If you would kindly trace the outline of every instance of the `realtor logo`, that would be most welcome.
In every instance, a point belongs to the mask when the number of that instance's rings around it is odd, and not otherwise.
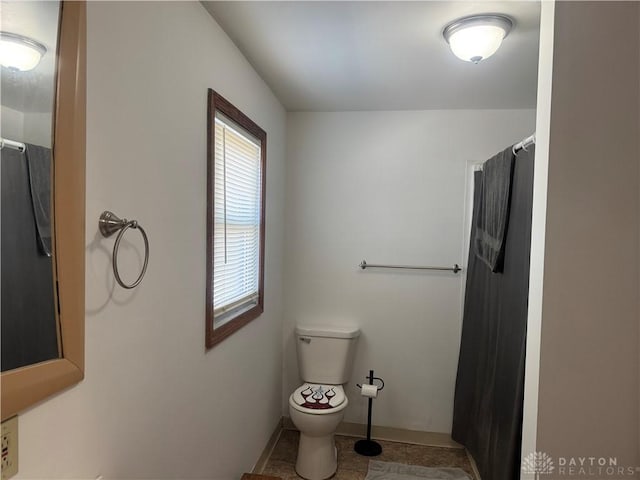
[[[547,454],[543,452],[533,452],[525,457],[522,462],[522,471],[526,474],[551,474],[555,468],[552,458]]]

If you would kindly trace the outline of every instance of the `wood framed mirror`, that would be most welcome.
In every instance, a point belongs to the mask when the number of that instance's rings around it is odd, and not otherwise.
[[[85,265],[84,261],[85,229],[85,193],[86,29],[86,2],[74,1],[62,1],[60,7],[53,133],[53,161],[52,174],[53,230],[51,234],[57,289],[59,352],[58,358],[16,368],[1,373],[1,416],[3,420],[82,380],[84,376]]]

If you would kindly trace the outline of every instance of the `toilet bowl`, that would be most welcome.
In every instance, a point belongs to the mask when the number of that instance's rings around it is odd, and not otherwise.
[[[302,477],[309,480],[323,480],[332,476],[337,468],[337,453],[334,440],[334,433],[344,416],[344,410],[348,404],[346,396],[342,393],[344,399],[340,404],[326,408],[316,408],[302,405],[310,405],[306,402],[300,404],[297,393],[311,388],[319,390],[330,391],[337,389],[343,390],[341,386],[303,384],[289,398],[289,410],[291,419],[300,432],[300,436],[296,466],[296,472]]]
[[[299,371],[304,383],[293,392],[289,398],[289,411],[291,419],[300,432],[296,469],[298,475],[308,480],[324,480],[332,476],[337,470],[337,452],[333,435],[344,416],[348,401],[342,386],[349,380],[359,328],[335,328],[297,327],[296,332]]]

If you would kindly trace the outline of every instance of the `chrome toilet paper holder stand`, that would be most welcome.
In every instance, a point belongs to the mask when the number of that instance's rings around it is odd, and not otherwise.
[[[372,410],[373,398],[369,397],[368,400],[367,434],[367,439],[358,440],[354,445],[354,451],[359,454],[365,456],[376,456],[381,454],[382,448],[380,444],[372,440],[371,439]],[[384,389],[385,384],[382,378],[374,376],[374,371],[370,369],[368,378],[369,382],[369,385],[376,385],[379,392]],[[379,381],[381,385],[374,384],[374,380]],[[362,384],[356,384],[358,388],[362,388]]]

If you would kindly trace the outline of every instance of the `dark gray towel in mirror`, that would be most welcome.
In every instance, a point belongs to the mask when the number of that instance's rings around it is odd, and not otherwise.
[[[1,185],[0,213],[1,221],[0,236],[1,246],[1,297],[0,301],[1,327],[1,370],[5,371],[59,357],[57,328],[55,312],[56,304],[52,257],[42,254],[33,211],[28,168],[24,153],[4,147],[1,151],[0,173]]]
[[[47,256],[51,256],[51,216],[50,207],[51,185],[51,149],[37,145],[26,144],[26,156],[29,175],[29,185],[39,248],[42,254]]]
[[[477,230],[474,243],[474,251],[477,257],[489,267],[492,272],[501,272],[504,255],[504,241],[507,228],[513,171],[514,155],[510,147],[483,163],[482,179],[479,209],[475,226]]]

